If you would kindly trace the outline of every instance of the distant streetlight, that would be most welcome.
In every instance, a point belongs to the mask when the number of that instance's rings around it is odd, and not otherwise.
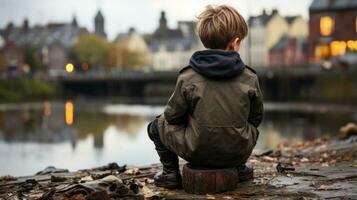
[[[74,71],[74,65],[72,63],[68,63],[65,68],[66,72],[71,73]]]

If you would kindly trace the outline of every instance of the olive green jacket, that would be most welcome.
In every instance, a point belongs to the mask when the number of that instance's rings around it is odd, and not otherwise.
[[[191,68],[187,67],[180,71],[174,92],[170,98],[164,110],[164,114],[159,117],[158,126],[161,140],[167,148],[192,164],[197,165],[217,167],[235,166],[246,162],[256,144],[259,133],[257,128],[262,121],[263,111],[263,106],[262,95],[257,76],[253,70],[247,67],[244,70],[241,74],[235,77],[227,79],[211,79],[201,75]]]

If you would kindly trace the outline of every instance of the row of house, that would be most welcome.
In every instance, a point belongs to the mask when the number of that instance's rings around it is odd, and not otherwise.
[[[319,62],[331,59],[340,58],[342,62],[357,62],[357,0],[314,0],[309,9],[309,31],[307,53],[309,62]]]
[[[248,21],[249,27],[249,32],[248,36],[242,43],[240,53],[243,60],[249,65],[257,67],[292,65],[296,65],[306,63],[306,56],[305,52],[306,44],[306,39],[308,35],[308,23],[300,16],[292,16],[284,17],[279,14],[277,10],[273,10],[269,15],[264,9],[261,15],[250,17]],[[193,52],[203,49],[204,47],[195,33],[195,22],[191,21],[179,21],[176,29],[171,29],[167,27],[167,20],[163,11],[160,18],[159,26],[153,34],[151,39],[148,43],[151,55],[152,67],[157,70],[174,70],[188,65],[188,61]]]
[[[308,22],[300,16],[281,16],[276,8],[270,12],[263,10],[261,14],[248,18],[249,33],[246,39],[242,42],[240,52],[242,58],[245,63],[256,68],[261,67],[286,66],[290,67],[310,63],[314,63],[343,56],[348,53],[357,51],[357,2],[353,0],[338,1],[334,0],[313,0],[309,8],[309,18]],[[187,65],[190,57],[195,51],[205,49],[195,33],[196,22],[192,21],[179,21],[176,28],[169,28],[165,12],[161,12],[158,22],[158,26],[153,33],[145,35],[140,34],[132,28],[126,33],[119,34],[113,42],[115,51],[113,49],[114,57],[113,66],[124,69],[128,67],[132,69],[161,70],[176,70]],[[21,66],[24,62],[24,54],[21,49],[25,44],[30,43],[40,49],[42,63],[52,69],[63,70],[65,63],[72,61],[68,50],[81,33],[88,33],[87,29],[79,26],[74,16],[72,22],[60,24],[50,24],[43,26],[37,26],[30,28],[26,19],[21,27],[16,27],[10,23],[4,30],[0,31],[0,66],[5,63],[9,66]],[[95,27],[94,33],[106,39],[104,27],[105,18],[99,10],[94,19]],[[6,58],[1,59],[1,55]]]
[[[305,62],[304,51],[305,42],[308,34],[308,23],[300,16],[290,16],[284,17],[279,14],[278,10],[274,9],[269,15],[265,9],[260,15],[256,16],[250,17],[248,21],[249,29],[249,33],[246,39],[242,42],[241,55],[244,61],[249,65],[257,67],[278,66],[286,65],[287,66],[297,65]]]
[[[242,41],[240,52],[242,58],[245,63],[256,68],[261,67],[270,67],[283,66],[287,67],[300,66],[307,63],[320,63],[326,61],[353,63],[351,62],[357,62],[357,0],[313,0],[309,8],[309,20],[307,21],[301,16],[281,16],[276,8],[269,13],[264,9],[259,16],[253,16],[248,19],[249,33],[246,39]],[[164,13],[161,13],[160,25],[156,32],[172,36],[169,41],[166,37],[162,37],[150,44],[153,61],[153,65],[155,69],[172,69],[185,66],[192,52],[204,48],[194,33],[194,22],[181,22],[184,26],[190,28],[182,28],[179,21],[178,28],[173,32],[162,30],[168,30]],[[181,35],[177,32],[186,33],[190,33]]]
[[[26,18],[20,26],[16,26],[10,22],[5,29],[0,30],[0,71],[16,71],[20,73],[28,71],[29,63],[34,60],[47,68],[49,73],[57,73],[63,71],[66,63],[71,62],[73,59],[70,54],[70,49],[76,40],[81,34],[85,34],[90,32],[84,27],[80,27],[75,16],[74,15],[72,21],[68,23],[51,23],[44,25],[36,25],[32,27],[29,26],[29,22]],[[104,17],[99,10],[94,20],[95,26],[94,33],[103,37],[107,37],[104,28]]]
[[[161,12],[157,28],[152,34],[148,34],[146,38],[132,28],[126,33],[121,33],[111,42],[114,47],[109,54],[114,54],[114,60],[111,64],[116,68],[126,69],[167,70],[176,70],[181,67],[188,65],[188,61],[193,52],[204,48],[195,33],[195,27],[196,25],[194,21],[179,21],[176,29],[169,28],[168,25],[165,12]],[[5,63],[7,69],[12,68],[16,69],[26,67],[27,65],[24,47],[29,44],[37,49],[42,64],[47,67],[49,73],[63,72],[66,64],[74,61],[70,54],[70,49],[78,37],[82,34],[90,32],[86,28],[78,26],[77,20],[74,16],[72,22],[68,23],[59,23],[55,24],[51,23],[44,26],[39,26],[29,27],[28,20],[24,20],[22,26],[16,27],[11,23],[0,33],[0,54],[5,56]],[[106,34],[104,28],[105,18],[99,10],[94,19],[95,29],[94,33],[106,39]]]

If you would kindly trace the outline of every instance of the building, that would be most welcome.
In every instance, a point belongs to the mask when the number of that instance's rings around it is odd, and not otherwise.
[[[2,36],[2,32],[0,29],[0,74],[5,68],[5,57],[2,50],[3,50],[3,48],[5,45],[5,41],[3,37]]]
[[[296,16],[289,16],[285,17],[285,19],[289,25],[288,34],[289,38],[307,38],[308,36],[309,31],[308,22],[305,20],[304,20],[302,16],[298,15]]]
[[[149,49],[144,39],[134,28],[130,28],[129,33],[119,34],[114,41],[115,49],[116,55],[114,55],[115,63],[113,64],[115,68],[124,69],[145,69],[149,66],[150,62],[150,54]]]
[[[102,14],[100,10],[99,9],[95,17],[94,21],[95,29],[94,33],[104,38],[108,37],[107,36],[105,32],[105,27],[104,29],[105,21],[104,16]]]
[[[250,17],[248,21],[249,31],[248,36],[242,42],[240,52],[242,58],[245,63],[254,67],[265,67],[277,65],[283,65],[287,64],[286,61],[292,61],[304,57],[300,55],[293,55],[294,59],[288,59],[285,61],[279,58],[284,55],[276,55],[279,54],[294,53],[300,54],[303,49],[290,49],[294,46],[297,48],[303,47],[303,39],[307,37],[308,31],[308,26],[306,21],[300,16],[292,16],[284,17],[279,14],[278,10],[274,9],[270,14],[264,9],[260,15]],[[272,49],[274,53],[270,55]],[[270,60],[276,58],[278,60]],[[290,42],[287,40],[293,40]]]
[[[151,59],[152,65],[154,70],[177,70],[188,65],[191,55],[196,51],[203,48],[203,46],[195,33],[195,22],[191,21],[182,21],[178,22],[178,27],[175,29],[170,29],[167,25],[167,21],[166,17],[165,12],[161,12],[161,14],[159,22],[159,26],[153,34],[149,42],[149,47],[151,54]]]
[[[306,63],[306,56],[305,52],[306,48],[306,39],[304,38],[292,38],[287,35],[284,35],[275,46],[270,49],[269,54],[269,62],[270,66],[278,67],[280,66],[289,67],[301,65]]]
[[[21,26],[14,26],[11,22],[3,32],[4,38],[6,44],[2,51],[6,56],[5,62],[7,67],[18,68],[20,69],[23,66],[28,66],[32,68],[31,64],[26,59],[26,54],[28,49],[34,50],[37,58],[41,59],[41,65],[46,68],[49,72],[52,71],[64,70],[65,63],[66,63],[70,60],[69,55],[69,50],[78,36],[83,33],[87,33],[88,32],[86,28],[79,27],[76,19],[74,16],[71,23],[51,23],[41,26],[37,25],[32,27],[29,25],[29,21],[26,18]],[[15,49],[22,49],[23,56],[19,56],[19,51],[15,51]],[[16,62],[16,58],[18,58]],[[10,56],[15,55],[17,56]]]
[[[329,60],[335,57],[342,56],[347,52],[357,52],[357,0],[314,0],[309,7],[309,26],[308,49],[308,58],[309,62],[320,62],[324,60]]]
[[[288,67],[301,65],[307,63],[306,56],[306,40],[308,33],[308,25],[306,21],[300,16],[289,16],[284,18],[289,26],[287,33],[281,37],[279,41],[269,50],[269,66],[283,66]]]
[[[8,72],[12,74],[16,73],[14,74],[22,73],[23,71],[25,56],[24,49],[21,47],[13,43],[6,43],[0,51],[2,61],[1,66],[2,64],[0,72]]]
[[[269,15],[264,9],[261,15],[250,17],[248,21],[249,33],[246,39],[242,43],[241,56],[243,60],[249,65],[256,67],[264,67],[269,66],[269,51],[281,38],[283,36],[287,34],[289,29],[289,25],[285,19],[278,12],[275,8]]]

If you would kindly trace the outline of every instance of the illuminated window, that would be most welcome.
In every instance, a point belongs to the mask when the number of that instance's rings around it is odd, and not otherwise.
[[[315,56],[317,61],[321,60],[322,59],[328,59],[330,56],[330,50],[329,45],[325,44],[320,44],[322,45],[317,45],[315,49]]]
[[[325,17],[321,17],[320,22],[320,31],[323,36],[328,36],[332,33],[334,25],[334,20],[329,16],[323,16]]]
[[[347,47],[349,51],[357,51],[357,39],[356,41],[352,40],[348,40],[350,41],[347,41]]]
[[[334,56],[340,56],[345,54],[346,50],[346,42],[342,41],[334,41],[330,43],[331,49],[331,55]]]

